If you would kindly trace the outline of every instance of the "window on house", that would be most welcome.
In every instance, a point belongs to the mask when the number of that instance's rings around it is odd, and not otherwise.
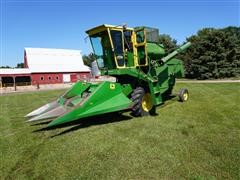
[[[49,76],[48,79],[51,80],[51,76]]]
[[[60,79],[58,78],[60,77],[56,76],[56,80]]]
[[[44,77],[42,76],[41,75],[40,80],[44,80]]]

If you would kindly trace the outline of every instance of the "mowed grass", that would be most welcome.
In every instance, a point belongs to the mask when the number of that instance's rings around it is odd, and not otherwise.
[[[174,90],[184,87],[189,88],[190,98],[186,103],[177,102],[178,98],[173,98],[157,108],[157,116],[137,118],[131,117],[129,113],[104,115],[104,116],[86,119],[67,126],[49,130],[43,129],[48,124],[40,123],[26,123],[23,116],[38,107],[54,99],[63,92],[62,90],[0,96],[1,111],[0,124],[0,179],[187,179],[240,179],[240,83],[212,84],[192,84],[178,83]]]

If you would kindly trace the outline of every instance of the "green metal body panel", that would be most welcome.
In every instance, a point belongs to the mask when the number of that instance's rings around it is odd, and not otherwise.
[[[75,97],[75,100],[74,102],[80,101],[81,99],[82,98],[78,95],[80,95],[87,89],[92,85],[89,83],[84,83],[78,82],[76,83],[67,91],[58,99],[58,103],[62,105],[65,105],[63,104],[67,101],[65,100],[68,99]],[[76,99],[76,97],[77,97],[79,98]]]
[[[151,60],[153,59],[157,60],[155,59],[160,59],[165,55],[165,51],[162,45],[161,44],[151,43],[147,43],[147,49],[148,55]]]
[[[68,109],[68,112],[54,120],[49,124],[48,123],[48,127],[55,126],[64,123],[69,122],[80,119],[81,118],[88,117],[101,114],[118,111],[131,107],[132,101],[124,94],[129,94],[130,91],[131,93],[131,88],[128,86],[124,87],[117,83],[113,83],[105,81],[94,88],[93,90],[89,89],[89,93],[87,97],[83,98],[76,104]],[[72,89],[73,92],[77,89]]]
[[[127,56],[124,58],[128,60],[127,67],[133,67],[134,65],[134,61],[133,63],[134,56],[132,52],[127,52],[125,56]]]
[[[67,99],[78,95],[81,94],[87,89],[91,86],[91,83],[84,83],[78,82],[74,84],[71,88],[72,89],[70,89],[61,97],[66,98],[67,98]]]

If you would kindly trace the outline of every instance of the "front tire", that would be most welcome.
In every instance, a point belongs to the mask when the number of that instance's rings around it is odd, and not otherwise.
[[[145,91],[144,88],[140,87],[138,87],[133,91],[131,99],[133,102],[134,103],[132,109],[132,115],[135,116],[140,116],[151,115],[155,114],[155,107],[152,102],[151,95],[151,94]]]

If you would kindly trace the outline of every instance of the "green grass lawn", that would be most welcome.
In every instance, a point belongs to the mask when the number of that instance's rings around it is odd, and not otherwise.
[[[240,179],[240,83],[218,84],[192,84],[178,83],[175,89],[182,87],[188,88],[190,92],[190,100],[185,103],[178,102],[176,98],[169,100],[163,105],[157,108],[157,116],[151,117],[133,118],[128,113],[107,115],[77,122],[69,126],[48,130],[43,129],[48,124],[42,123],[26,123],[23,116],[38,107],[54,99],[64,91],[60,90],[30,93],[5,95],[0,97],[1,110],[0,125],[0,179],[86,179],[184,179]]]

